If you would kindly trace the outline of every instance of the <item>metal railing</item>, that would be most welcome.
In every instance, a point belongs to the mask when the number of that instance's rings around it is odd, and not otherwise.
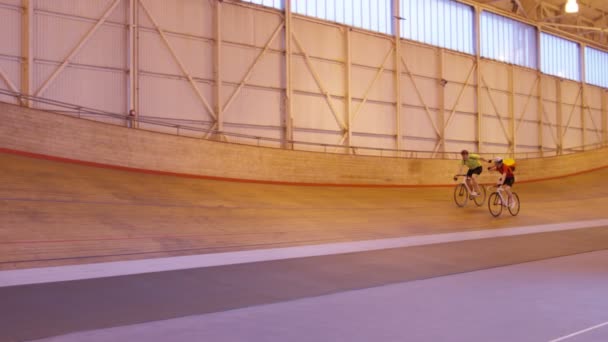
[[[193,138],[199,138],[211,140],[221,140],[221,137],[232,137],[231,143],[264,147],[328,153],[399,158],[430,159],[460,159],[460,151],[447,152],[381,148],[361,146],[350,146],[282,139],[245,134],[233,132],[214,130],[194,125],[192,120],[188,120],[189,124],[171,122],[173,119],[169,119],[141,116],[135,117],[77,105],[51,99],[27,95],[0,88],[0,95],[14,97],[21,106],[30,103],[39,104],[33,108],[100,122],[100,117],[113,120],[104,120],[102,122],[141,129],[150,131],[166,133]],[[507,153],[503,152],[483,153],[477,153],[488,160],[497,156],[511,157],[517,159],[525,159],[554,156],[581,152],[606,147],[608,144],[601,142],[581,146],[564,148],[560,150],[555,148],[546,148],[542,151]],[[201,121],[194,123],[202,126],[209,123]]]

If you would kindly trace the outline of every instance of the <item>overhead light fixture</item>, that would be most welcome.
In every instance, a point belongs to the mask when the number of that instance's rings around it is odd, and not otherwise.
[[[579,7],[577,1],[578,0],[568,0],[565,6],[565,12],[568,13],[576,13],[579,11]]]

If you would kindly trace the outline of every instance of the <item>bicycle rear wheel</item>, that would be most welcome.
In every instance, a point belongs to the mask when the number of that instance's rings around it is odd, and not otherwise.
[[[464,207],[467,203],[469,195],[467,189],[464,184],[460,184],[456,186],[454,190],[454,200],[457,206],[460,207]]]
[[[481,185],[479,185],[479,191],[478,196],[473,197],[474,203],[479,207],[483,205],[485,201],[486,197],[486,190],[485,186]]]
[[[516,216],[519,212],[520,208],[520,203],[519,198],[517,194],[513,192],[513,194],[512,192],[513,200],[515,203],[513,207],[509,206],[508,209],[510,213],[512,216]]]
[[[488,207],[490,212],[492,216],[496,217],[500,215],[503,207],[501,198],[497,192],[494,192],[489,196],[488,201]]]

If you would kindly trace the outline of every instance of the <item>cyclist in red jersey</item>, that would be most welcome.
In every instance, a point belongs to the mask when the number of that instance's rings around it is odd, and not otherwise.
[[[511,168],[505,164],[503,162],[502,158],[498,157],[494,159],[494,166],[491,166],[487,169],[491,171],[494,170],[502,174],[498,181],[497,186],[503,186],[503,188],[506,192],[508,196],[508,202],[510,207],[514,207],[515,205],[512,194],[511,189],[513,185],[515,180],[513,172]]]

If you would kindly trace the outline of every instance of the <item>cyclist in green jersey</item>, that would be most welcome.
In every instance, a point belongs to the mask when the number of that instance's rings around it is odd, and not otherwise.
[[[483,168],[480,161],[489,161],[476,154],[471,154],[466,150],[461,150],[462,162],[458,174],[461,174],[464,166],[466,166],[468,169],[466,176],[466,180],[467,184],[472,191],[471,194],[473,196],[478,196],[480,192],[478,184],[476,178],[483,172]],[[454,180],[457,180],[457,177],[454,177]]]

